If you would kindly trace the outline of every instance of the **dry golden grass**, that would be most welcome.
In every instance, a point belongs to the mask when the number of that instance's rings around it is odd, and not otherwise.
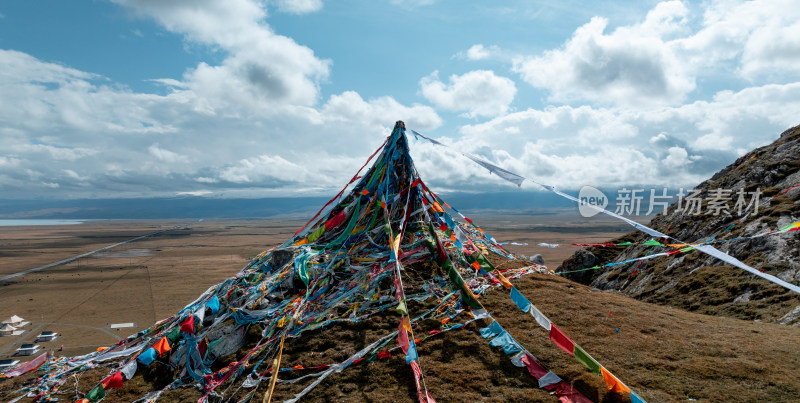
[[[556,276],[536,274],[514,281],[523,294],[576,342],[649,402],[685,401],[795,401],[800,396],[800,354],[797,353],[800,328],[698,314],[641,302],[614,293],[600,292]],[[297,223],[242,222],[231,226],[223,223],[203,223],[181,239],[173,237],[146,241],[129,248],[158,250],[156,256],[133,258],[135,266],[148,265],[152,275],[148,281],[142,273],[147,270],[125,267],[83,265],[35,275],[43,279],[35,282],[21,282],[0,288],[0,304],[5,305],[4,317],[13,311],[32,320],[37,309],[52,309],[53,315],[66,323],[82,320],[101,327],[107,320],[128,321],[135,316],[141,328],[150,325],[154,316],[165,318],[213,284],[237,271],[251,255],[288,237],[297,228]],[[418,344],[420,361],[429,390],[438,401],[554,401],[557,399],[536,387],[536,382],[523,370],[510,364],[509,358],[478,335],[478,322]],[[584,367],[550,341],[545,331],[536,325],[530,316],[519,311],[503,289],[489,290],[480,300],[505,328],[543,363],[594,401],[620,401],[621,396],[607,394],[601,378],[587,371]],[[402,356],[357,365],[331,376],[306,398],[309,401],[416,401],[411,373]],[[374,317],[369,322],[334,325],[303,334],[303,338],[287,340],[282,367],[335,364],[395,328],[399,317],[389,312]],[[125,384],[125,388],[111,392],[106,401],[130,401],[151,389],[165,385],[171,379],[171,372],[155,364]],[[163,395],[163,402],[195,401],[200,396],[196,389],[180,389]],[[79,389],[87,393],[106,373],[105,370],[92,371],[81,377]],[[274,402],[292,397],[304,385],[278,385]],[[29,378],[0,382],[0,400],[9,398],[9,392]],[[83,336],[108,344],[116,340],[100,331]],[[39,300],[47,297],[44,294],[55,293],[51,298],[63,301],[53,306]],[[422,322],[418,335],[437,326],[437,323]],[[23,301],[24,291],[35,293],[34,301]],[[408,305],[412,314],[422,311],[421,305]],[[282,374],[283,379],[303,374],[302,372]],[[152,302],[146,289],[154,283]],[[74,391],[62,396],[65,401],[74,398]],[[135,264],[136,259],[152,259],[147,263]],[[98,281],[108,288],[102,291],[97,290]],[[120,332],[120,337],[133,332],[135,328]],[[38,290],[43,284],[52,283],[45,291]]]

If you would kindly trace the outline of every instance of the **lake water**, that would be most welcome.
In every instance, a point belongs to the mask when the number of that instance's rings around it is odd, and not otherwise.
[[[79,224],[87,221],[88,220],[66,219],[0,219],[0,227],[7,226],[34,226],[57,225],[70,225]]]

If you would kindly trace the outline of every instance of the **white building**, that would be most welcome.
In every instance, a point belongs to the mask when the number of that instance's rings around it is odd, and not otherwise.
[[[26,321],[22,318],[16,315],[14,315],[11,317],[3,321],[2,324],[7,324],[12,326],[16,328],[19,328],[27,325],[31,322]]]
[[[3,324],[0,328],[0,336],[12,336],[17,329],[13,326],[9,324]]]
[[[56,332],[50,331],[44,331],[38,335],[36,341],[39,342],[47,342],[55,340],[60,335]]]
[[[39,345],[35,344],[23,344],[15,351],[17,351],[17,355],[23,356],[32,355],[39,351],[40,347]]]

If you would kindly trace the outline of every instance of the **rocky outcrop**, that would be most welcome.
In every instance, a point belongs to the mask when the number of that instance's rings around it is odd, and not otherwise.
[[[792,283],[800,282],[800,232],[749,239],[736,239],[777,229],[800,220],[800,126],[785,131],[773,144],[753,150],[696,187],[691,193],[701,201],[700,210],[706,213],[713,205],[718,189],[728,190],[729,211],[718,214],[691,214],[677,204],[671,205],[666,212],[655,216],[649,225],[659,231],[686,242],[724,241],[713,245],[753,267]],[[627,247],[601,248],[587,248],[579,251],[556,268],[566,277],[597,288],[616,291],[641,300],[663,304],[703,313],[791,324],[800,324],[800,296],[737,268],[721,265],[719,260],[695,251],[596,270],[582,270],[611,262],[617,262],[675,249],[656,246],[631,245]],[[652,239],[642,232],[632,232],[609,243],[640,243]],[[735,209],[739,192],[744,196],[742,209]],[[748,202],[755,200],[754,192],[758,193],[758,203],[746,208]]]

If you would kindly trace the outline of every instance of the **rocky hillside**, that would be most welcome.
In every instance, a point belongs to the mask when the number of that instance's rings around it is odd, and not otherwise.
[[[772,144],[753,150],[699,185],[681,203],[675,203],[651,220],[650,227],[686,242],[715,242],[714,246],[755,268],[797,285],[800,278],[800,231],[748,239],[737,239],[779,229],[800,220],[800,125],[786,131]],[[632,232],[608,243],[634,243],[627,246],[585,248],[574,254],[556,270],[566,277],[603,290],[613,290],[638,299],[702,313],[795,325],[800,325],[800,295],[734,267],[721,265],[719,260],[696,251],[692,251],[600,269],[587,269],[594,267],[678,249],[670,246],[636,245],[652,239],[642,232]]]

